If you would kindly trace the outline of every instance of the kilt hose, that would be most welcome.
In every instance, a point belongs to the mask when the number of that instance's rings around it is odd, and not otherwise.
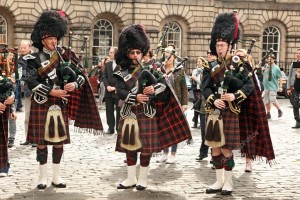
[[[0,115],[0,173],[2,172],[7,173],[9,168],[8,157],[8,121],[9,111],[8,113],[9,108],[8,106],[4,113]]]
[[[138,152],[147,153],[160,152],[162,148],[161,147],[159,139],[157,125],[157,120],[155,115],[152,119],[146,116],[145,117],[143,110],[143,106],[140,104],[131,107],[131,112],[135,114],[138,122],[139,128],[139,133],[142,146],[142,148],[135,151],[129,151],[125,149],[120,146],[122,138],[122,134],[121,133],[124,121],[124,119],[120,118],[119,127],[116,145],[116,151],[123,152]]]
[[[239,117],[236,113],[235,115],[228,107],[226,109],[222,110],[223,124],[224,128],[225,144],[222,148],[224,149],[228,149],[232,150],[236,149],[240,149],[240,138],[239,121]]]
[[[46,103],[42,104],[38,104],[36,101],[32,100],[30,114],[28,130],[27,141],[37,144],[42,145],[53,145],[66,144],[70,143],[70,139],[68,121],[68,110],[67,105],[63,105],[62,100],[58,98],[52,96],[48,96],[48,100]],[[45,136],[45,127],[48,109],[53,105],[58,105],[61,109],[62,115],[64,119],[65,126],[67,135],[67,139],[61,142],[55,143],[47,141],[44,140]]]

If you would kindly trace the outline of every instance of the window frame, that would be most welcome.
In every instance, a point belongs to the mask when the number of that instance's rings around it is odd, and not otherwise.
[[[101,18],[96,21],[93,26],[92,35],[93,40],[91,41],[93,42],[92,47],[92,60],[94,65],[96,65],[102,60],[98,58],[101,58],[105,56],[108,56],[108,53],[111,46],[113,46],[114,42],[114,27],[111,21]],[[104,43],[107,41],[108,41],[108,46],[106,45],[101,45],[101,32],[104,31],[105,34],[102,36],[111,36],[107,39],[106,37]],[[102,48],[105,53],[105,55],[100,55],[99,52],[101,52],[100,48],[101,50]],[[95,37],[95,31],[99,31],[99,33],[98,37]],[[95,39],[98,39],[98,45],[95,45]],[[98,55],[95,55],[96,49],[95,51],[96,47],[98,49]],[[106,33],[111,32],[111,35],[110,35]],[[106,28],[110,27],[110,29],[108,29]],[[102,28],[102,27],[106,27],[103,29]],[[105,24],[108,23],[108,25]],[[97,26],[98,28],[95,27]],[[111,45],[110,43],[111,40]]]
[[[6,23],[4,25],[0,25],[1,26],[5,26],[5,33],[4,34],[0,33],[0,43],[1,43],[4,44],[8,44],[7,38],[8,39],[7,37],[8,33],[8,25],[7,21],[2,14],[1,16],[0,14],[0,20],[2,18],[4,23]],[[4,43],[2,43],[1,38],[3,34],[5,37],[5,41],[2,42]]]
[[[280,50],[280,45],[281,39],[280,41],[281,34],[280,29],[277,27],[273,25],[266,27],[263,32],[262,39],[262,57],[267,54],[265,53],[271,48],[275,49],[274,50],[273,54],[274,53],[276,57],[276,61],[278,64],[279,60]],[[273,42],[275,41],[275,37],[277,37],[277,42]],[[272,37],[272,41],[270,43],[269,41]],[[274,48],[275,45],[277,45],[277,48]],[[266,43],[265,41],[266,39]]]
[[[178,52],[179,57],[181,55],[182,47],[182,36],[183,38],[182,33],[183,35],[182,29],[180,25],[180,24],[175,21],[172,21],[165,23],[166,24],[162,27],[168,26],[169,28],[169,30],[166,36],[165,40],[167,45],[171,43],[175,45],[176,47],[176,49]],[[174,30],[174,25],[178,26],[175,28],[179,29],[179,34],[179,40],[172,39],[171,41],[169,38],[171,33],[172,34],[178,33],[178,32],[174,31],[172,33],[172,30]],[[175,37],[173,36],[173,38],[177,38]],[[162,31],[164,31],[163,29]],[[178,44],[179,42],[179,46]]]

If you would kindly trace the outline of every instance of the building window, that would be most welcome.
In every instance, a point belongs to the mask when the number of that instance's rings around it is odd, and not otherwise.
[[[7,23],[4,17],[0,15],[0,44],[7,44]]]
[[[276,61],[279,62],[279,58],[280,40],[280,32],[278,28],[274,26],[272,26],[267,28],[266,28],[263,33],[263,44],[262,48],[263,48],[262,56],[266,55],[266,52],[271,48],[275,49],[274,50],[273,54],[276,56]]]
[[[101,59],[103,57],[108,55],[109,50],[113,43],[113,28],[112,23],[104,19],[99,19],[95,24],[93,30],[93,64],[96,65]]]
[[[169,27],[168,35],[167,33],[166,38],[166,43],[169,44],[171,43],[175,45],[179,55],[181,55],[181,48],[182,32],[181,27],[175,22],[170,22],[164,25]]]

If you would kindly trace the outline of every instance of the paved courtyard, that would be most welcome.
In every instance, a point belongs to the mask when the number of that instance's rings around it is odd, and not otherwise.
[[[67,189],[57,189],[50,186],[44,191],[36,189],[38,177],[38,163],[36,159],[36,149],[29,146],[20,146],[19,143],[24,141],[24,113],[18,113],[16,146],[9,150],[11,169],[8,177],[0,178],[0,199],[54,200],[61,199],[72,200],[105,199],[120,199],[124,200],[135,199],[188,199],[300,199],[300,152],[299,148],[300,134],[300,129],[290,129],[294,124],[292,109],[288,100],[284,99],[278,99],[284,113],[282,119],[277,119],[277,111],[273,106],[271,114],[273,118],[269,122],[276,158],[276,163],[271,167],[263,160],[258,160],[253,163],[253,173],[244,173],[245,159],[241,158],[239,152],[235,152],[236,164],[234,171],[234,192],[232,196],[226,197],[214,194],[209,195],[204,193],[206,187],[214,182],[216,174],[209,163],[209,158],[201,162],[196,162],[195,158],[199,155],[199,147],[201,142],[200,129],[192,129],[194,142],[191,146],[183,145],[178,150],[177,163],[172,165],[155,163],[156,157],[152,158],[149,173],[148,188],[144,191],[138,191],[134,189],[124,190],[117,190],[116,185],[127,176],[124,160],[125,155],[114,151],[116,136],[96,136],[88,132],[75,132],[71,126],[71,145],[66,145],[62,161],[62,176],[67,184]],[[49,171],[48,185],[51,185],[51,161],[52,149],[49,147],[48,173]],[[101,118],[106,130],[105,110],[101,110]],[[188,119],[190,123],[194,112],[188,109]]]

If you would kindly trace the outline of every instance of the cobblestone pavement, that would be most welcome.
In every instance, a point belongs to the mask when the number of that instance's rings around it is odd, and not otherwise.
[[[273,119],[269,120],[272,138],[276,156],[276,164],[271,167],[263,160],[253,162],[254,173],[244,173],[245,159],[240,157],[239,152],[235,152],[236,164],[234,171],[234,194],[230,197],[225,197],[218,194],[205,194],[204,189],[215,181],[215,173],[209,162],[210,157],[201,162],[194,161],[198,154],[201,140],[200,129],[193,129],[194,144],[190,146],[181,145],[177,157],[177,163],[172,165],[155,163],[156,158],[152,159],[150,166],[148,188],[144,191],[138,191],[134,189],[124,190],[117,190],[116,185],[127,176],[124,160],[125,155],[114,151],[116,136],[94,136],[88,132],[77,133],[71,126],[71,145],[66,145],[62,162],[62,176],[67,184],[67,189],[57,189],[50,186],[44,191],[36,189],[38,177],[38,164],[36,160],[36,150],[30,146],[22,146],[18,144],[24,140],[24,132],[23,127],[24,113],[18,113],[16,146],[9,150],[11,169],[8,177],[0,178],[0,199],[22,199],[35,200],[40,199],[44,200],[65,199],[69,200],[100,199],[120,199],[124,200],[135,199],[249,199],[300,199],[300,152],[299,148],[300,130],[290,129],[294,124],[292,109],[288,100],[279,99],[284,113],[282,119],[277,119],[277,111],[273,106],[271,112]],[[101,117],[106,130],[105,111],[101,109]],[[48,166],[49,177],[48,186],[51,182],[51,165]],[[189,110],[188,119],[190,123],[194,111]],[[51,148],[49,148],[49,163],[51,164]]]

